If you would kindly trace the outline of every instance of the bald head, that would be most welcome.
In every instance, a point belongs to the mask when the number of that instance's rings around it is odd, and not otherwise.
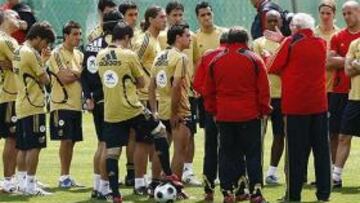
[[[359,27],[360,19],[360,4],[356,1],[350,0],[352,1],[348,1],[343,4],[342,9],[343,16],[348,28],[350,28]]]
[[[360,8],[360,4],[356,1],[352,0],[348,1],[347,1],[343,4],[342,8],[343,10],[347,8],[354,9],[358,9]]]
[[[275,10],[271,10],[267,12],[265,16],[266,20],[266,26],[265,24],[266,29],[273,31],[276,31],[276,27],[278,27],[280,30],[282,26],[282,21],[281,14],[277,11]]]
[[[11,33],[15,31],[19,28],[19,18],[18,13],[12,10],[5,10],[0,13],[0,18],[1,24],[0,26],[2,30],[10,34]]]

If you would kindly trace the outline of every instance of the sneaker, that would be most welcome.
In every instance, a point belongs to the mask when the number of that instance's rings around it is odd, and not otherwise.
[[[204,197],[204,201],[207,202],[213,202],[214,200],[214,193],[210,192],[206,192],[208,193],[205,193]]]
[[[278,179],[279,178],[273,175],[269,175],[271,176],[267,176],[265,180],[266,184],[269,185],[278,185],[279,184]]]
[[[194,174],[190,174],[188,175],[183,175],[182,180],[184,183],[194,186],[202,186],[201,180],[200,182]]]
[[[10,181],[4,180],[2,184],[2,188],[4,192],[9,193],[13,193],[17,191],[17,188],[15,184],[14,185],[12,181]]]
[[[106,200],[108,202],[112,202],[113,201],[113,197],[112,193],[109,193],[105,194],[105,195],[99,192],[98,193],[97,199],[100,200]]]
[[[61,181],[59,181],[59,187],[62,188],[67,189],[73,187],[86,187],[77,183],[76,182],[74,179],[70,178],[66,178],[65,180]]]
[[[112,198],[112,202],[115,203],[122,203],[123,201],[122,196],[113,196]]]
[[[250,203],[267,203],[267,202],[263,196],[261,195],[257,195],[250,198]]]
[[[135,185],[135,179],[133,177],[129,177],[127,174],[125,177],[125,186],[132,187]]]
[[[157,186],[161,184],[159,183],[161,182],[155,180],[151,181],[147,189],[147,193],[149,196],[149,198],[154,198],[154,193]]]
[[[235,199],[233,195],[226,195],[225,197],[224,195],[223,203],[235,203]]]
[[[91,198],[94,199],[98,197],[99,192],[96,190],[92,190],[91,194]]]
[[[147,196],[148,194],[148,190],[145,186],[141,186],[143,187],[136,188],[135,187],[133,191],[135,195],[143,196]]]
[[[54,194],[49,192],[48,192],[40,188],[37,188],[33,190],[26,190],[25,193],[26,195],[37,196],[46,196]]]
[[[49,185],[48,185],[37,180],[36,181],[36,185],[38,188],[45,189],[49,189],[50,188]]]
[[[342,188],[342,180],[338,180],[340,181],[333,180],[333,189],[338,189]]]

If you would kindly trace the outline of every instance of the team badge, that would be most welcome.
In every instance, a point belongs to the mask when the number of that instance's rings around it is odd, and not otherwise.
[[[62,126],[60,127],[64,126],[65,122],[64,120],[59,120],[58,124],[60,125],[58,126]]]
[[[41,133],[44,133],[46,131],[46,127],[43,125],[41,125],[39,129]]]
[[[44,143],[45,141],[45,136],[42,136],[38,138],[39,143]]]
[[[164,70],[161,70],[161,72],[160,70],[156,76],[156,80],[157,86],[160,86],[158,87],[162,88],[166,87],[167,83],[167,76]]]
[[[111,70],[107,70],[103,75],[103,82],[106,87],[110,88],[114,88],[117,84],[119,79],[118,80],[118,75],[116,74],[117,73]]]
[[[12,116],[11,119],[12,123],[16,123],[17,119],[17,117],[16,116]]]
[[[15,133],[16,131],[16,126],[12,126],[14,127],[10,127],[9,130],[10,133]]]
[[[97,65],[96,67],[96,63],[95,60],[96,62],[96,57],[94,56],[89,56],[87,60],[87,68],[90,73],[95,74],[98,70]]]

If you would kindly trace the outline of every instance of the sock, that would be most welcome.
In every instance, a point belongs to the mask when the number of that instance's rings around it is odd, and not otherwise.
[[[59,181],[63,181],[68,178],[70,178],[70,175],[61,175],[59,179]]]
[[[94,174],[93,181],[93,189],[96,191],[100,191],[100,175],[98,174]]]
[[[145,179],[146,178],[135,178],[135,189],[142,188],[140,187],[145,187],[146,186]]]
[[[127,178],[129,179],[133,179],[135,175],[134,170],[134,164],[132,163],[128,163],[126,164],[127,172]]]
[[[267,176],[276,176],[277,172],[277,168],[278,167],[270,166],[267,173]]]
[[[107,158],[106,161],[106,166],[109,179],[110,189],[112,190],[113,194],[113,196],[120,196],[118,181],[118,175],[119,171],[118,166],[118,161],[117,159]]]
[[[100,182],[99,185],[99,191],[102,195],[106,195],[110,193],[109,182],[110,181],[100,179],[99,182]]]
[[[339,167],[334,166],[333,174],[332,176],[333,180],[338,181],[342,180],[341,179],[341,177],[343,169]]]
[[[192,172],[193,171],[193,167],[192,163],[184,163],[184,164],[183,170],[186,171],[191,171]]]
[[[169,146],[166,137],[158,137],[154,136],[156,137],[154,140],[155,148],[159,158],[162,168],[164,172],[167,176],[172,175],[172,172],[170,167],[169,148]]]
[[[26,185],[26,178],[27,172],[25,171],[18,171],[16,175],[17,181],[20,188],[20,189],[24,189]]]
[[[31,175],[27,175],[26,178],[26,190],[31,192],[34,191],[35,191],[36,187],[36,185],[35,176]]]

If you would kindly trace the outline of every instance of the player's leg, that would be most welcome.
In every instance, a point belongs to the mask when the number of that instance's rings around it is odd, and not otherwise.
[[[134,154],[135,177],[134,192],[135,194],[140,195],[147,195],[145,175],[146,174],[148,158],[151,145],[150,145],[146,143],[142,143],[138,138],[140,136],[137,131],[136,134],[136,142]]]
[[[186,125],[185,123],[180,123],[178,127],[176,128],[172,128],[173,140],[174,148],[174,152],[171,164],[172,171],[179,177],[181,177],[183,173],[183,169],[185,160],[187,153],[188,148],[190,139],[190,130]]]
[[[127,165],[126,163],[127,174],[125,178],[125,185],[128,186],[134,186],[135,173],[134,170],[134,154],[136,141],[135,140],[135,134],[134,130],[130,130],[130,133],[129,142],[126,148]]]

